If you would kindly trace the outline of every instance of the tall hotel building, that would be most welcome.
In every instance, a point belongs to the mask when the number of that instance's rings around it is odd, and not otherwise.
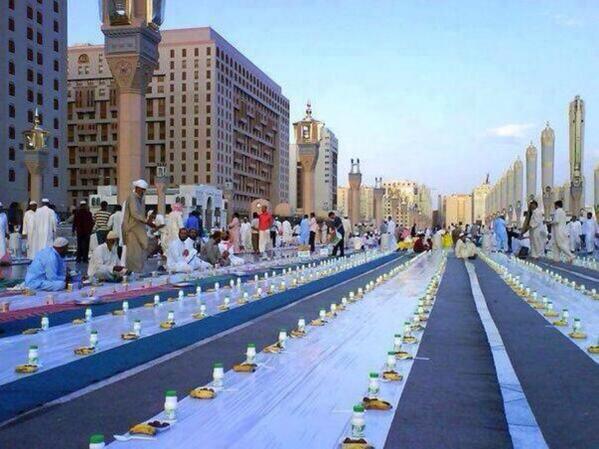
[[[159,46],[159,68],[155,71],[147,92],[146,177],[152,185],[157,166],[164,164],[169,172],[171,185],[192,184],[208,184],[223,188],[230,182],[233,187],[233,210],[248,213],[252,200],[266,198],[274,205],[288,201],[289,169],[289,102],[278,85],[210,27],[161,31],[162,40]],[[68,109],[69,197],[72,204],[96,191],[97,185],[116,185],[117,143],[117,101],[116,88],[101,45],[77,45],[69,47],[68,78]]]
[[[42,195],[47,197],[61,210],[67,207],[66,162],[66,102],[67,8],[67,0],[0,0],[0,177],[3,187],[0,191],[0,201],[7,205],[14,201],[25,203],[28,199],[29,175],[24,161],[22,132],[31,128],[37,108],[42,127],[49,132],[47,146],[49,154],[43,176]]]

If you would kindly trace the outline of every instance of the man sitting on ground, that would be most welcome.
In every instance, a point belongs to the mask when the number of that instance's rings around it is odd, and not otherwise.
[[[68,281],[68,277],[66,271],[66,265],[64,260],[68,247],[68,240],[62,237],[58,237],[53,241],[53,246],[44,248],[37,253],[33,261],[27,271],[25,279],[25,287],[33,290],[50,291],[57,291],[65,289]]]
[[[472,260],[477,258],[477,249],[473,242],[469,238],[468,240],[464,233],[460,233],[459,237],[456,243],[455,250],[455,254],[457,258],[466,259]]]
[[[169,244],[167,252],[167,262],[166,267],[169,272],[190,272],[194,270],[206,267],[208,264],[204,262],[198,257],[198,253],[195,249],[193,240],[188,238],[188,233],[186,228],[180,228],[177,239],[172,240]]]
[[[425,234],[423,233],[419,233],[414,243],[413,248],[414,253],[422,253],[428,251],[430,248],[429,244],[425,242]]]
[[[114,231],[109,231],[105,238],[105,242],[95,248],[90,259],[88,267],[88,278],[94,278],[100,281],[119,282],[126,271],[124,267],[121,265],[117,250],[118,242],[118,234]]]
[[[221,240],[221,231],[215,231],[210,237],[206,243],[202,246],[200,254],[202,260],[208,263],[213,266],[219,265],[220,266],[226,266],[230,265],[230,260],[228,260],[228,253],[221,255],[219,244]]]

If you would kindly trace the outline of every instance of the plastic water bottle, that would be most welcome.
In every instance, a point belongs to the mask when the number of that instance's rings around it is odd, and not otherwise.
[[[160,296],[158,295],[154,295],[154,305],[157,306],[160,304]]]
[[[32,345],[29,347],[28,354],[28,364],[31,365],[35,365],[37,366],[39,362],[39,350],[37,345]]]
[[[104,436],[101,434],[95,434],[90,437],[89,444],[89,449],[104,449],[105,447]]]
[[[351,422],[351,437],[355,439],[364,438],[365,423],[364,412],[364,407],[360,404],[353,406],[353,412]]]
[[[122,305],[122,309],[124,313],[128,312],[129,308],[129,304],[128,301],[123,301]]]
[[[278,339],[278,343],[281,348],[284,349],[285,347],[286,342],[287,338],[287,333],[285,329],[281,329],[279,333]]]
[[[181,288],[178,292],[178,299],[181,300],[184,298],[184,292]]]
[[[395,351],[389,351],[387,357],[387,362],[386,362],[388,370],[394,370],[396,363]]]
[[[213,386],[218,389],[223,387],[223,383],[224,373],[223,364],[221,363],[216,363],[214,364],[213,373]]]
[[[41,319],[41,330],[43,331],[47,331],[49,328],[49,320],[48,316],[43,316]]]
[[[164,411],[166,419],[173,422],[176,418],[176,412],[178,404],[177,395],[175,390],[167,390],[165,396]]]
[[[85,321],[87,322],[91,321],[92,317],[92,310],[89,306],[85,311]]]
[[[378,380],[379,376],[377,372],[371,372],[369,376],[368,395],[371,398],[376,398],[379,392],[379,384]]]
[[[253,364],[255,360],[256,354],[256,349],[255,344],[249,344],[247,345],[246,356],[246,363],[251,364]]]
[[[95,348],[98,343],[98,335],[97,331],[93,330],[92,332],[91,330],[89,341],[90,347],[91,347]]]
[[[135,320],[133,326],[133,332],[139,337],[141,333],[141,321],[139,320]]]

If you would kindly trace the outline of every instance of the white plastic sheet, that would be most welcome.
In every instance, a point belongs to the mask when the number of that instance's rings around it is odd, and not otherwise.
[[[296,275],[295,270],[293,275],[270,277],[266,281],[261,277],[257,284],[252,281],[232,290],[226,286],[221,286],[218,292],[204,292],[198,297],[188,297],[171,303],[163,301],[159,307],[149,308],[144,307],[132,308],[124,316],[103,315],[93,318],[90,322],[80,325],[74,325],[70,323],[52,327],[48,330],[34,335],[16,335],[0,339],[0,384],[4,384],[24,377],[14,371],[16,365],[27,362],[28,347],[36,344],[39,348],[40,367],[38,373],[67,363],[82,357],[74,354],[74,349],[81,346],[89,346],[89,335],[92,330],[98,331],[99,342],[96,353],[129,343],[121,339],[121,334],[132,331],[134,320],[141,320],[141,338],[169,330],[160,329],[160,323],[167,320],[168,311],[173,311],[178,327],[196,320],[191,315],[200,310],[200,302],[205,303],[207,315],[216,315],[221,312],[219,308],[226,296],[230,297],[230,308],[240,307],[236,301],[244,292],[248,292],[250,299],[260,286],[266,294],[268,284],[274,284],[278,287],[283,279],[290,288],[292,276]],[[319,272],[323,275],[326,270],[347,268],[354,264],[361,264],[382,256],[379,252],[354,255],[349,260],[341,259],[327,262],[322,265],[306,269],[300,273],[308,279],[311,275],[316,276]],[[81,319],[85,309],[81,308]],[[84,357],[93,357],[93,354]]]
[[[323,257],[315,257],[309,260],[297,257],[286,257],[284,258],[276,258],[272,260],[263,260],[256,262],[252,260],[244,265],[239,266],[223,267],[216,269],[203,270],[185,274],[181,273],[169,275],[172,283],[180,282],[191,279],[201,279],[212,276],[221,275],[243,273],[250,271],[265,269],[274,266],[278,266],[282,264],[296,264],[306,262],[319,262]],[[0,303],[9,302],[11,310],[19,310],[44,305],[49,296],[53,297],[55,303],[61,303],[80,300],[89,293],[90,287],[85,288],[71,292],[64,291],[56,292],[36,292],[32,296],[18,295],[8,297],[0,298]],[[121,292],[125,287],[120,284],[106,284],[95,288],[96,292],[95,296],[100,296],[112,293],[115,288]],[[133,290],[143,288],[150,280],[148,279],[143,279],[129,283],[129,289]],[[168,274],[162,274],[155,278],[151,279],[153,285],[164,285],[167,281]]]
[[[131,440],[127,442],[114,442],[108,447],[134,449],[168,448],[189,449],[200,447],[214,449],[258,448],[263,449],[337,448],[341,439],[348,435],[352,406],[360,402],[367,391],[369,371],[382,371],[387,352],[392,349],[394,333],[403,332],[403,323],[410,318],[430,279],[434,274],[442,258],[441,254],[427,254],[417,259],[412,266],[387,283],[367,294],[363,300],[351,305],[323,327],[309,327],[305,338],[288,340],[287,349],[283,354],[258,354],[259,369],[253,374],[226,372],[224,380],[225,389],[212,401],[200,401],[186,397],[179,402],[178,420],[172,429],[159,435],[155,441]],[[405,383],[405,381],[381,383],[380,397],[394,404],[391,411],[367,411],[366,416],[366,436],[370,443],[379,448],[383,446]],[[407,377],[413,361],[398,361],[396,369]],[[243,361],[245,348],[239,347],[239,360]],[[415,355],[417,345],[405,345]],[[272,329],[273,342],[277,339],[278,329]],[[331,302],[339,302],[340,298],[331,298]],[[165,419],[160,413],[154,419]],[[178,392],[182,398],[188,392]]]
[[[569,312],[569,327],[554,327],[565,335],[575,344],[597,363],[599,363],[599,357],[588,353],[586,349],[590,344],[596,344],[599,337],[599,301],[594,300],[578,291],[553,280],[547,275],[527,267],[512,258],[498,254],[492,254],[491,259],[506,267],[512,275],[520,276],[520,280],[525,286],[537,291],[540,300],[545,295],[553,304],[554,310],[560,313],[565,307]],[[572,325],[574,318],[580,318],[582,322],[582,329],[588,336],[585,340],[571,339],[568,335],[572,330]],[[555,317],[545,318],[549,323],[559,319]],[[538,311],[542,314],[543,310]]]

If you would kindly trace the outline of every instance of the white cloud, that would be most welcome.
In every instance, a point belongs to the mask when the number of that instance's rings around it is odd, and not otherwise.
[[[554,22],[558,25],[569,28],[580,27],[584,25],[583,19],[570,16],[563,14],[554,14],[553,17]]]
[[[519,138],[524,137],[525,133],[529,130],[535,126],[532,124],[506,124],[497,127],[488,129],[486,134],[494,137],[505,138]]]

